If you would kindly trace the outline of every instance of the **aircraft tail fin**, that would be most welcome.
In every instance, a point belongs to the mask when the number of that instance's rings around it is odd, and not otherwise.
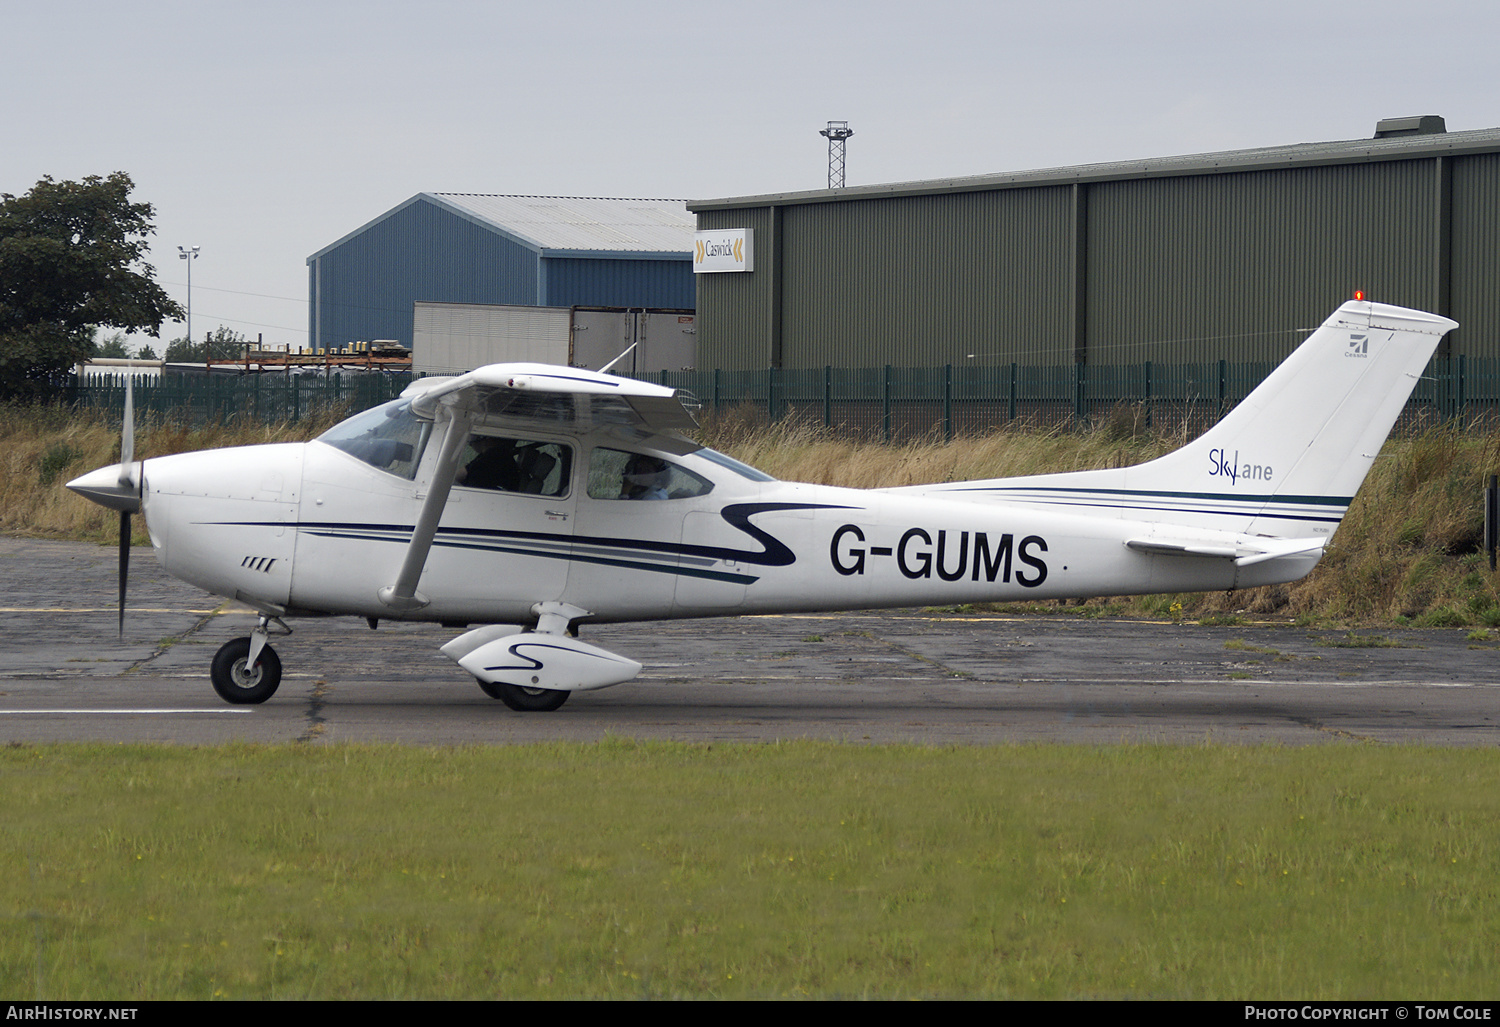
[[[1458,323],[1436,314],[1366,301],[1352,301],[1341,306],[1243,401],[1205,434],[1168,455],[1135,467],[953,484],[942,488],[945,493],[1044,505],[1134,519],[1280,537],[1331,537],[1440,341]]]

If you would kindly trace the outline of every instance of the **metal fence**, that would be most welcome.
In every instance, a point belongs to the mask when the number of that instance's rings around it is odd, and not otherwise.
[[[283,374],[135,376],[132,401],[138,414],[153,414],[182,421],[190,425],[241,420],[262,423],[294,422],[307,417],[352,414],[395,398],[410,383],[410,374],[337,374],[288,376]],[[123,412],[125,375],[100,374],[87,376],[73,387],[71,399],[77,406]]]
[[[706,409],[721,412],[744,406],[772,421],[792,416],[858,437],[891,441],[921,436],[948,438],[1014,425],[1046,428],[1110,424],[1127,431],[1202,432],[1247,395],[1275,367],[1275,363],[1220,361],[1197,364],[1144,364],[1109,366],[969,366],[670,371],[640,375],[645,380],[690,392]],[[265,422],[295,420],[317,413],[361,410],[396,397],[411,379],[406,375],[260,376],[165,376],[159,379],[136,378],[135,408],[198,423],[239,418]],[[1461,356],[1432,360],[1397,423],[1397,431],[1453,420],[1490,420],[1500,414],[1500,360]],[[76,385],[73,398],[80,405],[118,411],[123,407],[124,378],[100,374]]]
[[[1201,433],[1252,391],[1277,363],[1218,361],[1194,364],[1031,366],[1026,365],[799,369],[750,371],[684,371],[642,375],[648,380],[691,392],[707,408],[717,411],[748,404],[772,421],[791,415],[860,437],[890,441],[919,436],[950,438],[1012,425],[1045,428],[1113,424],[1124,430]],[[1500,360],[1460,356],[1432,360],[1398,421],[1398,432],[1456,419],[1489,420],[1500,414]]]

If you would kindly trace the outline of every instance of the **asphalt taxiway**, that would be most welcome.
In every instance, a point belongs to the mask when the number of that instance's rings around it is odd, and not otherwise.
[[[934,744],[1032,741],[1313,744],[1347,742],[1481,746],[1500,745],[1500,641],[1473,639],[1467,629],[1342,632],[1269,625],[1213,627],[1056,617],[965,616],[912,610],[722,619],[584,628],[584,639],[643,662],[640,678],[615,688],[575,695],[556,713],[518,714],[484,695],[465,673],[436,651],[456,630],[386,621],[375,632],[354,618],[294,620],[292,637],[274,642],[285,669],[280,691],[265,705],[238,708],[221,703],[208,684],[208,664],[218,645],[253,628],[253,614],[163,575],[146,548],[133,553],[125,638],[118,638],[113,548],[0,537],[0,742],[88,740],[184,743],[394,741],[425,744],[495,744],[622,737],[750,741],[808,738]]]

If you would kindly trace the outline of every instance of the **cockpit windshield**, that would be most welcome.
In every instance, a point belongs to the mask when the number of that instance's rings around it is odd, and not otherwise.
[[[317,440],[335,447],[380,470],[408,479],[413,479],[432,426],[431,422],[419,420],[412,411],[410,401],[398,399],[363,412],[342,422],[320,436]]]
[[[694,455],[730,470],[752,481],[761,482],[770,482],[776,480],[771,476],[751,466],[710,448],[704,447],[694,451]]]

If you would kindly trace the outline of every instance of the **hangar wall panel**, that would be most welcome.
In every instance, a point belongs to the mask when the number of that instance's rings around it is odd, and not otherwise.
[[[655,260],[630,260],[550,257],[543,260],[546,283],[545,303],[552,306],[613,306],[693,309],[695,298],[690,263],[685,259]]]
[[[1462,326],[1449,337],[1453,353],[1493,357],[1500,356],[1500,153],[1462,157],[1453,161],[1453,207],[1455,214],[1452,241],[1452,316]]]
[[[772,367],[776,330],[773,282],[781,267],[773,225],[779,213],[775,207],[704,211],[698,218],[699,229],[749,228],[754,231],[757,271],[742,273],[695,274],[700,367],[742,370]]]
[[[1431,308],[1436,298],[1433,287],[1438,189],[1432,160],[1097,184],[1090,189],[1088,273],[1089,363],[1098,364],[1282,359],[1314,327],[1358,289],[1381,302]]]
[[[1069,187],[909,198],[851,204],[825,204],[701,212],[703,229],[750,227],[756,231],[757,270],[746,274],[698,274],[699,366],[741,370],[770,366],[777,351],[784,367],[987,364],[1017,360],[1040,364],[1071,363],[1070,191]]]
[[[781,256],[787,267],[800,269],[783,284],[783,367],[986,364],[1016,360],[1039,364],[1070,363],[1068,264],[1068,188],[1058,188],[903,198],[855,204],[803,205],[785,210]]]

